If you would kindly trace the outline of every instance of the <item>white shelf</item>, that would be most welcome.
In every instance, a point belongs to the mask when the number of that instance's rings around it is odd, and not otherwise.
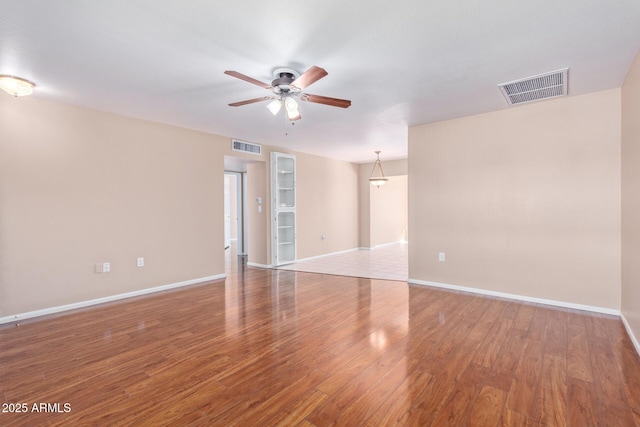
[[[281,265],[296,262],[296,252],[296,182],[295,155],[271,152],[271,180],[272,204],[271,208],[272,216],[272,265]]]

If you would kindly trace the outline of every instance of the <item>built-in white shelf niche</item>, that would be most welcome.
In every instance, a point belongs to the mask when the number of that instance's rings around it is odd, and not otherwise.
[[[295,156],[283,153],[271,152],[271,161],[272,229],[272,265],[277,266],[295,262],[296,258],[296,179]]]

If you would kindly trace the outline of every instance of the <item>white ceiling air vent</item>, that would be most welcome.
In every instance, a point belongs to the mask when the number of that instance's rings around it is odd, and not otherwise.
[[[550,98],[567,95],[568,91],[568,68],[563,69],[534,76],[522,79],[501,84],[498,85],[508,103],[512,105],[535,101]]]
[[[232,139],[232,150],[247,153],[258,155],[261,155],[261,145],[245,142],[238,140]]]

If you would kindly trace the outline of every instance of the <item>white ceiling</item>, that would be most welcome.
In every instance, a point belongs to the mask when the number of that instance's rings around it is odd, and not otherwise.
[[[3,0],[0,21],[0,74],[18,75],[38,84],[33,96],[242,139],[355,162],[373,162],[375,149],[382,150],[382,159],[406,158],[408,126],[508,108],[497,84],[569,66],[569,96],[619,87],[640,45],[640,0],[466,0],[402,0],[246,1],[169,0]],[[325,68],[330,74],[304,91],[309,93],[352,100],[352,106],[346,110],[317,104],[301,103],[302,119],[292,127],[281,114],[274,118],[262,103],[232,108],[226,104],[270,94],[267,90],[223,74],[224,70],[234,70],[269,83],[276,67],[291,67],[301,72],[314,65]]]

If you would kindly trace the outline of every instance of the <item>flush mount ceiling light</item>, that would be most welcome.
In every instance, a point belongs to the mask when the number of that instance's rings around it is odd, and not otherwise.
[[[380,186],[385,184],[389,179],[385,178],[380,159],[379,160],[379,155],[382,151],[374,151],[377,156],[376,162],[374,164],[369,180],[371,184],[379,188]],[[376,174],[376,167],[379,171],[379,174]]]
[[[0,88],[11,95],[16,97],[21,96],[26,96],[31,94],[35,85],[34,83],[24,79],[18,77],[7,75],[0,75]]]

